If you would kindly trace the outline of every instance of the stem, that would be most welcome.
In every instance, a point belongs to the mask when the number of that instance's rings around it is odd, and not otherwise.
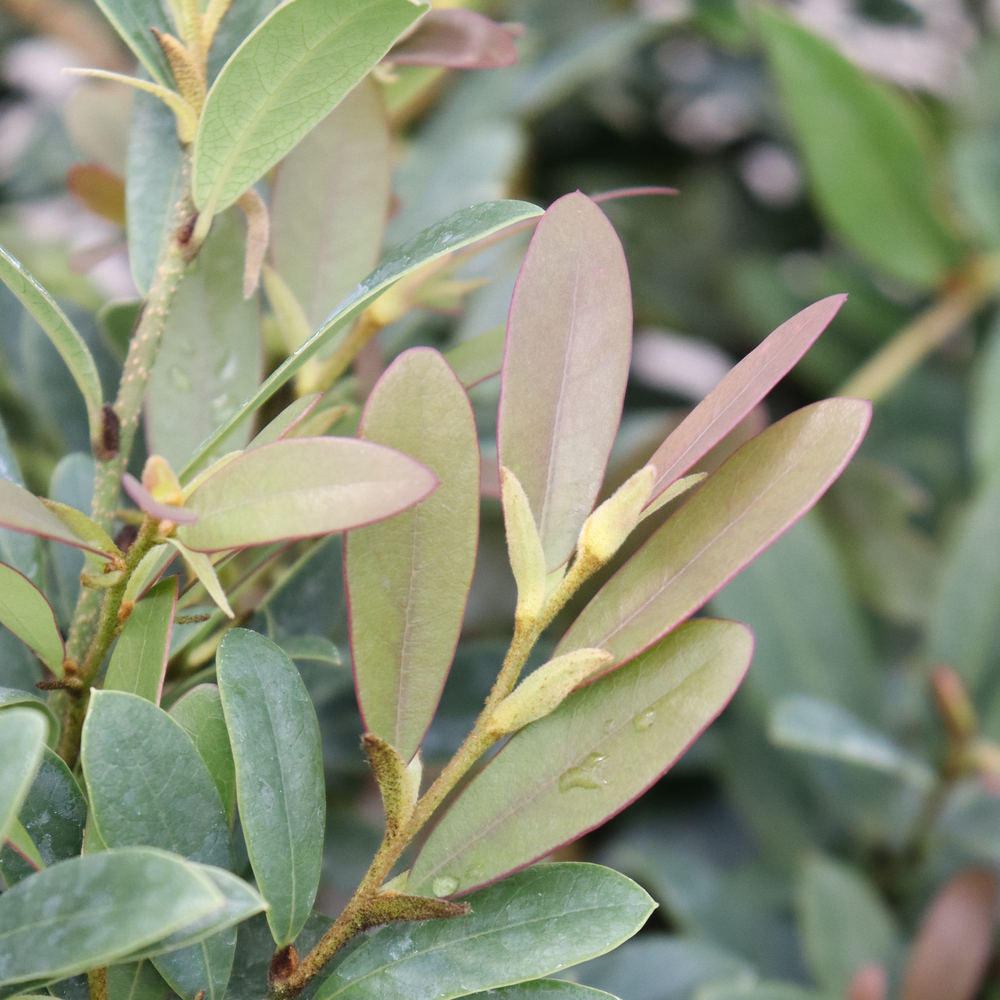
[[[107,977],[107,971],[106,966],[89,971],[87,974],[90,1000],[108,1000]]]

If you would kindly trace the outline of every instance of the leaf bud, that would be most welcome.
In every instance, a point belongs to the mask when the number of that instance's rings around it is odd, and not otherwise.
[[[515,615],[520,622],[536,619],[544,604],[546,595],[546,580],[545,559],[542,545],[526,493],[516,475],[509,468],[501,467],[501,495],[510,563],[517,586],[518,597]]]
[[[642,510],[651,495],[656,475],[653,465],[647,465],[632,476],[607,500],[588,517],[581,530],[577,546],[577,559],[596,568],[605,564],[617,551],[639,521]]]

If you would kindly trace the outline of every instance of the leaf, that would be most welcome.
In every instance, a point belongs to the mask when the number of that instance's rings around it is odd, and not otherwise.
[[[27,707],[13,707],[0,712],[0,845],[4,842],[9,827],[18,816],[29,791],[43,756],[47,731],[47,722],[42,714]],[[0,938],[0,956],[2,956],[3,943]],[[0,957],[0,971],[2,969],[2,957]]]
[[[218,908],[223,896],[208,878],[180,858],[152,848],[129,848],[79,856],[59,863],[39,872],[0,895],[0,984],[60,979],[109,963],[170,934]]]
[[[541,613],[546,594],[546,577],[545,554],[528,499],[522,486],[514,473],[506,467],[500,467],[500,488],[509,561],[517,590],[517,603],[515,609],[515,619],[529,623]]]
[[[0,478],[0,524],[13,530],[52,539],[69,545],[87,550],[101,556],[106,555],[97,545],[79,537],[67,528],[61,520],[48,510],[42,501],[29,492],[6,479]]]
[[[278,169],[271,196],[271,252],[276,270],[304,311],[310,335],[376,264],[389,211],[390,185],[390,138],[380,88],[373,80],[364,80],[285,157]],[[297,343],[288,345],[293,350],[302,344]]]
[[[40,498],[42,503],[77,537],[89,543],[105,557],[119,557],[121,553],[107,532],[83,512],[75,507],[56,500]],[[94,467],[91,461],[82,467],[89,472]]]
[[[824,995],[794,984],[774,981],[761,981],[751,985],[726,985],[710,986],[698,993],[698,1000],[829,1000]]]
[[[208,55],[207,78],[209,83],[213,82],[227,61],[243,41],[253,30],[276,6],[276,0],[241,0],[230,5],[216,31],[212,46]]]
[[[202,444],[181,473],[182,481],[186,480],[208,454],[233,428],[272,396],[359,314],[401,279],[442,258],[540,215],[542,210],[528,203],[513,200],[480,204],[456,213],[438,222],[398,248],[354,289],[310,340],[266,379],[256,392],[244,401],[230,419]]]
[[[160,975],[173,991],[185,1000],[194,1000],[199,996],[205,1000],[221,1000],[226,991],[234,960],[237,934],[236,926],[231,926],[187,947],[150,959]]]
[[[473,911],[469,916],[389,926],[374,934],[344,959],[316,993],[316,1000],[354,1000],[376,996],[383,1000],[445,1000],[541,977],[611,950],[639,930],[656,905],[640,887],[619,873],[590,864],[550,864],[517,873],[501,883],[477,892],[468,899]]]
[[[49,726],[47,744],[52,747],[57,743],[60,729],[60,723],[48,703],[44,700],[34,691],[26,691],[15,688],[0,687],[0,710],[11,707],[22,706],[33,708],[46,716]]]
[[[121,484],[124,491],[142,512],[157,520],[168,521],[178,524],[192,524],[198,521],[197,515],[175,504],[157,501],[149,490],[138,480],[126,471],[121,478]]]
[[[384,738],[408,761],[414,756],[433,717],[457,646],[475,563],[479,523],[479,444],[471,404],[454,374],[437,351],[417,347],[400,355],[383,375],[368,398],[359,433],[362,439],[398,449],[425,465],[441,484],[425,501],[392,519],[348,533],[345,539],[345,576],[349,597],[352,656],[359,703],[366,729]]]
[[[193,493],[185,505],[199,515],[198,524],[177,527],[177,538],[194,551],[212,552],[342,531],[391,516],[425,498],[438,485],[433,473],[412,459],[387,447],[345,438],[322,437],[285,439],[241,454],[204,481]]]
[[[269,904],[268,921],[278,948],[293,942],[310,913],[319,882],[325,813],[325,790],[319,729],[312,703],[296,668],[279,648],[260,635],[240,628],[227,631],[217,653],[218,682],[235,763],[238,805],[248,853],[260,891]]]
[[[6,842],[3,846],[3,853],[10,852],[28,867],[28,872],[41,870],[46,866],[37,849],[18,818],[11,820],[6,833]],[[4,879],[6,883],[6,873]]]
[[[170,577],[153,586],[145,597],[135,605],[119,637],[110,661],[103,686],[104,690],[124,691],[137,695],[157,705],[159,704],[169,654],[170,640],[177,598],[177,577]]]
[[[258,387],[263,364],[260,320],[257,301],[243,299],[244,235],[235,209],[218,219],[194,263],[188,268],[173,303],[146,393],[145,418],[150,451],[163,456],[173,468],[181,468],[200,444],[229,419],[241,401]],[[244,446],[250,437],[248,426],[222,439],[210,457]]]
[[[584,647],[607,649],[621,662],[643,650],[700,607],[733,576],[805,513],[839,474],[862,441],[870,419],[870,406],[864,401],[835,398],[804,407],[775,424],[736,451],[597,594],[566,633],[557,648],[557,654]]]
[[[63,677],[64,643],[57,627],[53,609],[44,596],[25,576],[5,564],[0,563],[0,622],[34,651],[57,677]]]
[[[872,885],[852,868],[817,854],[812,854],[805,860],[796,891],[800,934],[807,963],[817,984],[830,996],[844,997],[855,974],[863,967],[871,963],[886,964],[894,958],[898,943],[898,933],[892,916]]]
[[[608,994],[576,983],[550,979],[539,979],[488,991],[485,993],[472,995],[493,1000],[608,1000]]]
[[[408,0],[354,0],[349,4],[331,5],[324,0],[292,0],[273,11],[238,48],[218,76],[206,100],[194,148],[193,200],[200,211],[215,214],[228,206],[286,154],[354,88],[396,40],[428,8]]]
[[[1000,317],[994,316],[972,373],[971,407],[969,433],[971,451],[977,473],[984,483],[1000,474],[1000,398],[992,391],[992,387],[1000,383]]]
[[[81,393],[86,404],[91,441],[101,441],[103,391],[96,364],[86,343],[54,299],[23,266],[19,261],[0,246],[0,278],[20,301],[25,308],[41,327],[64,361]]]
[[[727,374],[666,439],[649,460],[655,467],[657,476],[648,506],[652,506],[658,497],[730,433],[796,364],[834,318],[846,299],[847,295],[833,295],[812,304],[781,325]]]
[[[48,748],[44,748],[38,771],[19,812],[19,820],[47,867],[80,854],[83,840],[83,830],[87,812],[86,802],[75,779],[63,761]],[[0,869],[9,888],[31,874],[35,869],[7,846],[0,853]]]
[[[564,564],[572,553],[580,528],[596,501],[620,420],[631,351],[632,313],[628,272],[620,241],[602,211],[579,192],[559,198],[539,221],[517,280],[508,319],[497,434],[499,462],[517,476],[525,491],[539,531],[549,572]]]
[[[937,211],[940,201],[930,149],[929,130],[916,105],[888,86],[870,79],[830,46],[774,7],[761,5],[757,12],[768,58],[805,161],[815,201],[834,229],[873,264],[891,276],[921,287],[937,286],[946,270],[959,262],[962,248]]]
[[[226,814],[228,825],[232,829],[236,806],[236,787],[235,768],[218,687],[213,684],[200,684],[192,689],[171,706],[169,714],[191,737],[219,792]]]
[[[461,342],[443,354],[464,387],[468,390],[492,377],[500,374],[506,338],[506,324],[502,324],[486,332]]]
[[[73,165],[67,173],[66,180],[67,189],[80,204],[99,216],[123,228],[126,224],[125,209],[125,190],[123,177],[99,163],[78,163]]]
[[[186,565],[205,589],[210,598],[214,601],[218,608],[230,618],[235,617],[215,570],[211,560],[203,553],[191,551],[176,538],[168,538],[168,545],[180,553]]]
[[[172,110],[152,95],[137,91],[133,98],[132,124],[130,128],[126,171],[126,213],[129,259],[136,286],[143,294],[148,293],[155,272],[158,252],[174,222],[175,206],[179,199],[182,183],[183,155],[177,136],[176,122]]]
[[[457,8],[433,10],[426,15],[416,30],[394,46],[387,55],[392,64],[412,66],[440,66],[456,69],[493,69],[513,65],[517,60],[518,54],[513,35],[509,29],[474,11]]]
[[[265,426],[250,442],[245,448],[249,450],[285,438],[312,412],[322,397],[322,393],[312,393],[296,400],[288,406]]]
[[[104,842],[111,848],[141,845],[162,848],[196,861],[230,869],[234,865],[227,824],[218,791],[191,740],[176,722],[154,704],[138,696],[116,691],[94,691],[83,730],[81,760],[90,802],[91,818]]]
[[[168,14],[169,7],[160,0],[95,0],[118,34],[151,76],[163,86],[174,87],[173,77],[168,61],[156,41],[150,29],[154,27],[164,33],[173,33],[175,29]]]
[[[169,988],[149,961],[137,962],[110,966],[107,970],[107,1000],[162,1000]]]
[[[409,891],[451,895],[494,880],[535,860],[603,823],[635,799],[666,771],[728,702],[748,667],[752,653],[752,634],[738,623],[700,619],[684,625],[639,658],[571,695],[550,715],[521,730],[466,787],[432,831],[412,868]]]
[[[40,565],[37,540],[16,531],[0,528],[0,560],[22,573],[34,582],[39,583]],[[24,489],[25,484],[18,462],[7,435],[6,429],[0,420],[0,477]]]

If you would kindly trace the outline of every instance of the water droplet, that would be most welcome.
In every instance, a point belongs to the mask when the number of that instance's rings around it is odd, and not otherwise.
[[[574,788],[593,789],[598,789],[608,784],[608,780],[595,773],[600,764],[607,759],[607,755],[593,752],[584,759],[580,765],[570,768],[561,775],[559,781],[559,792],[566,792]]]
[[[597,767],[602,762],[607,759],[607,755],[596,752],[593,752],[586,757],[582,763],[581,766],[586,769],[591,770]]]
[[[604,731],[609,734],[615,727],[615,719],[607,719],[604,723]]]
[[[228,381],[232,379],[236,373],[238,362],[237,357],[235,353],[230,353],[224,361],[217,366],[216,375],[219,381]]]
[[[229,419],[235,409],[230,402],[227,394],[224,393],[212,400],[210,407],[210,414],[212,422],[215,426],[219,426]]]
[[[649,729],[655,721],[656,717],[656,711],[652,709],[637,715],[633,718],[633,726],[636,731],[643,732]]]
[[[184,370],[177,366],[172,366],[169,371],[169,376],[170,380],[176,389],[183,392],[191,392],[193,385],[191,378]]]
[[[457,889],[458,885],[458,879],[450,876],[442,876],[435,879],[432,884],[432,891],[436,897],[444,897],[449,895]]]

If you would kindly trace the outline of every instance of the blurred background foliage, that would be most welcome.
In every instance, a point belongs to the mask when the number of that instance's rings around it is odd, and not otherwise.
[[[638,880],[661,904],[641,936],[571,975],[626,999],[876,997],[947,1000],[1000,995],[1000,969],[994,953],[1000,838],[1000,323],[994,304],[1000,267],[1000,4],[979,0],[803,0],[782,9],[729,0],[512,0],[469,5],[526,27],[517,67],[467,74],[405,66],[382,74],[393,193],[384,246],[396,245],[453,209],[507,195],[547,204],[563,193],[670,184],[679,195],[622,199],[604,205],[626,247],[635,302],[636,342],[625,416],[609,479],[613,486],[644,460],[678,417],[774,327],[814,299],[846,290],[851,298],[829,330],[742,432],[841,389],[875,399],[874,423],[858,457],[821,505],[712,601],[711,612],[751,623],[758,641],[753,667],[735,702],[663,781],[604,828],[559,853],[612,865]],[[125,248],[119,177],[127,173],[130,94],[59,73],[68,64],[128,69],[128,60],[88,0],[0,0],[0,239],[58,296],[91,346],[111,394],[138,299]],[[320,906],[332,913],[349,898],[381,838],[381,805],[358,745],[361,730],[350,678],[339,538],[225,569],[235,608],[296,656],[320,713],[331,807]],[[84,406],[53,349],[9,294],[0,289],[0,473],[79,507],[90,501]],[[527,236],[508,240],[426,284],[394,312],[340,394],[333,433],[353,433],[358,405],[388,360],[416,343],[448,348],[502,324]],[[447,759],[471,725],[505,650],[514,602],[498,501],[486,494],[479,561],[458,657],[424,751],[429,768]],[[263,301],[263,342],[251,351],[237,330],[260,323],[236,294],[231,309],[207,324],[231,327],[243,364],[274,367],[288,347]],[[207,676],[215,646],[210,624],[176,628],[171,669],[176,694]],[[78,557],[42,554],[39,566],[65,620],[74,604]],[[2,684],[31,688],[38,665],[10,633],[0,633]],[[472,389],[487,466],[495,427],[497,379]],[[146,433],[173,439],[153,410],[186,406],[164,363]],[[66,185],[73,164],[99,164],[104,203],[78,179]],[[228,401],[204,397],[209,424],[222,421]],[[0,548],[22,547],[35,541],[3,532]]]

